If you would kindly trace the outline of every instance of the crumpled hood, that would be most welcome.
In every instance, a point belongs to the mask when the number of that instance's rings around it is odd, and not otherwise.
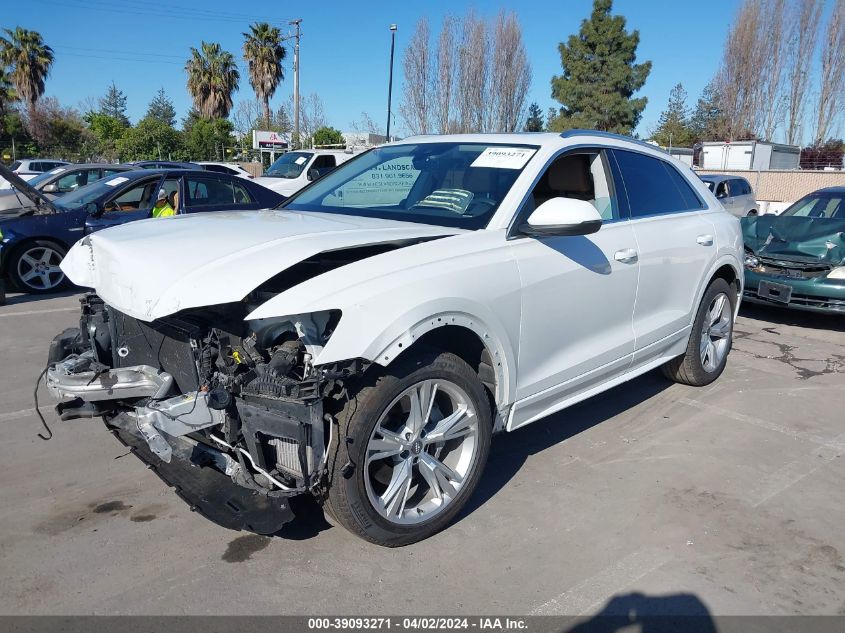
[[[741,222],[745,246],[751,249],[756,255],[778,259],[811,262],[825,262],[837,266],[845,263],[845,220],[788,216],[763,215],[742,218]]]
[[[102,299],[119,310],[141,320],[149,321],[189,308],[239,301],[262,283],[291,266],[321,252],[353,247],[456,234],[463,230],[412,223],[329,214],[280,211],[216,212],[162,219],[151,219],[111,228],[83,238],[71,248],[61,265],[62,270],[77,285],[94,288]]]

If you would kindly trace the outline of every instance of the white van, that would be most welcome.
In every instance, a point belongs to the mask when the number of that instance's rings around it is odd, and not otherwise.
[[[255,182],[285,196],[290,196],[303,188],[312,181],[324,175],[351,158],[354,154],[339,150],[298,150],[285,153],[268,168],[262,177],[256,178]]]

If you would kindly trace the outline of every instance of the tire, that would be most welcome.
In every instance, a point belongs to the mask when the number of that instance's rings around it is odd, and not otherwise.
[[[758,212],[756,209],[752,209],[748,212],[747,216],[749,217],[753,217],[758,216]]]
[[[463,360],[451,353],[429,350],[414,353],[410,351],[380,374],[352,390],[345,407],[338,416],[339,440],[330,452],[326,512],[332,520],[362,539],[387,547],[403,546],[425,539],[447,526],[461,509],[478,484],[488,457],[492,431],[492,412],[489,398],[477,374]],[[421,417],[411,415],[411,410],[421,411]]]
[[[9,261],[8,273],[13,284],[21,291],[33,294],[44,294],[60,291],[69,287],[70,283],[64,274],[58,267],[66,254],[67,249],[59,243],[48,240],[34,240],[23,245],[15,250]]]
[[[719,377],[724,370],[732,344],[732,335],[736,303],[736,292],[724,279],[718,278],[712,281],[705,292],[694,321],[686,352],[682,355],[664,364],[661,368],[666,377],[676,382],[692,386],[704,386],[711,383]],[[715,310],[717,299],[719,300],[718,315]]]

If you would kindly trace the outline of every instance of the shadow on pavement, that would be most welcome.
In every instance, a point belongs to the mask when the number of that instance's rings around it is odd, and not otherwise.
[[[746,302],[741,305],[740,316],[745,318],[763,321],[776,325],[785,325],[833,331],[845,332],[845,320],[842,315],[830,314],[823,314],[792,309],[766,306],[758,304],[751,304]]]
[[[613,417],[661,392],[673,384],[657,371],[653,371],[534,423],[510,433],[494,438],[486,468],[475,492],[454,522],[460,521],[485,503],[501,489],[518,472],[529,456],[543,451]]]
[[[60,292],[44,294],[37,294],[19,293],[15,290],[9,288],[7,283],[6,290],[6,306],[30,304],[57,298],[70,297],[77,295],[85,291],[85,289],[79,288],[75,288]]]
[[[678,632],[691,633],[714,633],[718,630],[709,610],[703,602],[694,594],[682,593],[659,596],[649,596],[639,593],[616,595],[610,599],[601,611],[594,616],[570,628],[564,629],[567,633],[614,633],[622,630],[643,633],[674,633]]]

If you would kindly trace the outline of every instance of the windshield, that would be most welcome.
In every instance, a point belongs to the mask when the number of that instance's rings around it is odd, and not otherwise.
[[[264,174],[264,176],[293,179],[298,177],[302,172],[314,153],[307,152],[300,152],[288,152],[283,155],[272,164]]]
[[[444,142],[387,146],[374,149],[346,163],[294,196],[282,206],[289,210],[312,211],[415,222],[470,229],[484,228],[526,164],[537,150],[536,146],[505,146],[493,144]]]
[[[52,202],[55,206],[70,210],[78,209],[91,202],[95,202],[101,197],[110,192],[115,191],[115,187],[128,181],[129,178],[122,176],[116,176],[103,179],[82,187],[59,198]]]
[[[817,192],[804,197],[785,210],[781,215],[786,216],[821,218],[845,219],[845,191],[840,192]]]

